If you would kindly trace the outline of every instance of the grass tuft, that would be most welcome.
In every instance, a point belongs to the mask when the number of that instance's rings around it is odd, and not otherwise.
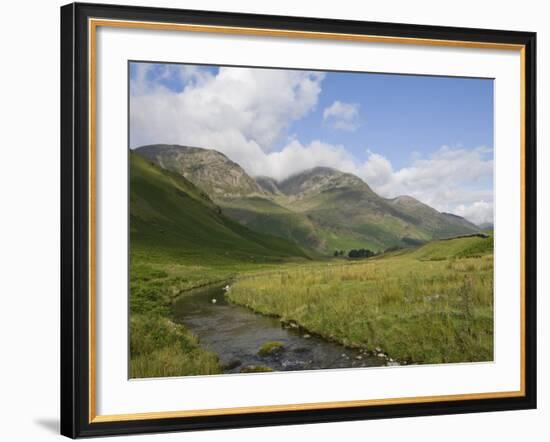
[[[261,356],[268,356],[283,351],[284,347],[283,343],[279,341],[270,341],[263,343],[259,350],[258,354]]]

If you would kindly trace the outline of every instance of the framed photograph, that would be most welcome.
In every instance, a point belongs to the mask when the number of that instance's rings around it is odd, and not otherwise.
[[[535,33],[106,5],[72,4],[61,7],[61,434],[72,437],[289,424],[536,408],[536,271],[535,78]]]

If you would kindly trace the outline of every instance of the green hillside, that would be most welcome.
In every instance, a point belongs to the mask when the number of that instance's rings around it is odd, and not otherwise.
[[[224,214],[255,231],[267,233],[279,237],[284,238],[313,249],[319,250],[324,248],[318,227],[313,223],[303,214],[294,212],[278,204],[274,201],[260,196],[246,197],[220,200],[220,204],[223,208]]]
[[[130,225],[132,254],[146,253],[148,260],[167,255],[177,258],[192,258],[196,262],[225,262],[275,262],[292,258],[310,258],[310,253],[292,242],[273,236],[255,232],[225,216],[222,211],[204,192],[180,175],[164,170],[140,156],[130,152]]]
[[[387,200],[378,196],[359,178],[327,168],[317,168],[297,175],[279,184],[281,191],[271,196],[258,195],[228,198],[217,198],[217,202],[228,216],[254,230],[289,239],[297,243],[329,255],[335,250],[349,250],[355,248],[366,248],[376,251],[383,251],[389,247],[414,245],[434,239],[451,237],[478,231],[477,227],[462,218],[442,213],[410,197],[400,197],[393,200]]]
[[[160,145],[140,146],[134,152],[166,170],[183,177],[205,191],[226,216],[256,232],[285,239],[323,255],[332,255],[334,251],[367,248],[374,251],[381,251],[393,246],[417,245],[431,240],[478,232],[479,228],[461,217],[440,212],[411,197],[403,196],[392,199],[382,198],[357,176],[326,167],[318,167],[300,172],[281,181],[266,177],[252,177],[238,164],[216,150],[184,146]]]
[[[467,258],[476,258],[491,254],[493,253],[494,242],[492,234],[486,238],[478,236],[465,237],[446,240],[433,241],[411,252],[411,257],[415,258],[422,261],[434,261],[450,259]]]
[[[317,225],[319,225],[328,250],[365,247],[377,251],[396,245],[407,245],[402,239],[407,238],[419,241],[426,241],[432,238],[431,233],[412,223],[398,213],[380,197],[364,191],[362,188],[342,186],[315,193],[305,195],[291,202],[289,206],[296,212],[304,214]]]

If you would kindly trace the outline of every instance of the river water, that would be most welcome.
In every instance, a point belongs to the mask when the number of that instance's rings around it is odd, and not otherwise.
[[[183,324],[199,338],[202,347],[218,354],[224,373],[237,373],[244,369],[261,366],[268,367],[276,371],[323,369],[378,366],[386,365],[386,360],[356,349],[351,349],[307,333],[300,329],[283,327],[279,319],[256,314],[247,308],[230,303],[226,300],[223,285],[212,286],[184,294],[175,301],[174,308],[174,319]],[[281,350],[265,356],[259,354],[260,347],[268,341],[279,341],[283,346]]]

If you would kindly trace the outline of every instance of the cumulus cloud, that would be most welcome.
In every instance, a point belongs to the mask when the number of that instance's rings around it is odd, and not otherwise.
[[[324,109],[323,114],[323,120],[326,121],[335,129],[350,131],[356,130],[359,126],[359,111],[360,105],[357,103],[346,103],[336,100],[330,106]]]
[[[321,91],[322,73],[284,70],[235,68],[220,68],[217,75],[186,66],[170,65],[164,75],[190,79],[179,93],[166,87],[157,72],[152,80],[151,73],[157,65],[140,64],[131,83],[130,120],[131,127],[130,142],[132,147],[153,143],[168,143],[214,147],[230,154],[243,149],[254,156],[260,151],[270,151],[292,122],[303,117],[314,109]]]
[[[334,145],[317,140],[305,145],[301,144],[298,140],[293,140],[280,151],[266,154],[262,161],[256,164],[256,175],[263,175],[270,176],[278,180],[281,180],[301,171],[320,166],[331,167],[345,172],[356,173],[357,169],[353,157],[349,155],[343,146],[339,145]]]
[[[395,170],[385,157],[376,153],[370,152],[367,161],[358,168],[358,175],[364,179],[380,194],[387,197],[394,197],[400,195],[410,195],[431,206],[441,211],[455,213],[475,222],[491,222],[493,215],[493,194],[492,190],[493,166],[492,149],[481,147],[474,149],[454,148],[447,146],[443,146],[427,158],[414,158],[410,166]]]
[[[368,160],[364,163],[360,169],[359,173],[374,189],[385,189],[387,195],[395,193],[392,189],[387,189],[389,183],[393,181],[394,172],[391,163],[382,155],[368,151]]]
[[[493,201],[485,201],[476,201],[470,205],[460,204],[455,208],[454,213],[461,216],[466,218],[478,225],[485,223],[493,223]]]

